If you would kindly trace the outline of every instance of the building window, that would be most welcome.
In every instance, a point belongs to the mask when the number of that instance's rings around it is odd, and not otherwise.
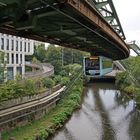
[[[7,64],[9,64],[9,53],[7,53]]]
[[[30,52],[30,43],[28,43],[28,52]]]
[[[9,39],[7,39],[7,50],[9,50]]]
[[[11,50],[13,51],[14,49],[14,40],[12,40]]]
[[[26,41],[24,44],[24,52],[26,52]]]
[[[12,64],[14,64],[14,54],[11,54],[12,59],[11,57],[12,60]]]
[[[7,80],[12,80],[14,77],[13,67],[8,67],[7,70]]]
[[[16,51],[18,51],[18,41],[16,41]]]
[[[4,50],[4,38],[1,38],[1,49]]]
[[[22,72],[22,67],[20,66],[21,67],[17,67],[17,74],[18,72],[21,76]]]
[[[16,54],[16,64],[18,64],[18,54]]]
[[[20,54],[20,64],[22,64],[22,54]]]
[[[20,51],[22,51],[22,41],[20,41]]]

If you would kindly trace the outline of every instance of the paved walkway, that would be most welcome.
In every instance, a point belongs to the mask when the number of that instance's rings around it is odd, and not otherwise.
[[[25,73],[25,78],[31,77],[29,78],[42,77],[46,77],[50,76],[54,74],[54,67],[51,65],[47,63],[43,63],[39,65],[35,64],[28,64],[29,67],[35,67],[40,68],[40,69],[36,71],[30,72]]]
[[[116,77],[116,74],[122,72],[121,70],[113,70],[112,72],[105,74],[105,76],[110,77]]]

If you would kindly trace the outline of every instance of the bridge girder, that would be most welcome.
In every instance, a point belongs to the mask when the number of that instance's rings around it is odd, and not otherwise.
[[[80,0],[78,2],[74,0],[16,0],[0,0],[0,8],[1,6],[0,13],[1,18],[0,21],[0,31],[2,32],[29,38],[47,42],[56,44],[68,47],[79,49],[85,51],[89,51],[95,54],[102,55],[113,58],[114,60],[128,57],[129,53],[127,46],[119,36],[107,23],[100,15],[96,9],[86,1]],[[100,5],[106,5],[106,1]],[[112,21],[114,19],[109,19],[108,15],[108,21]]]
[[[139,57],[140,55],[140,46],[137,45],[136,41],[133,41],[128,43],[129,48],[133,50]]]
[[[102,14],[112,27],[116,27],[117,25],[117,31],[116,28],[114,28],[123,39],[125,39],[125,37],[121,24],[116,11],[113,3],[112,0],[99,0],[101,1],[97,0],[87,0],[93,3],[91,4],[94,4],[101,14]],[[112,18],[112,22],[110,23],[107,17],[111,17]]]

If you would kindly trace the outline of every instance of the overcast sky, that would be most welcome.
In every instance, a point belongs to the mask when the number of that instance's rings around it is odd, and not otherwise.
[[[114,4],[115,7],[123,29],[126,37],[126,40],[129,41],[136,40],[139,44],[140,46],[140,0],[113,0]]]

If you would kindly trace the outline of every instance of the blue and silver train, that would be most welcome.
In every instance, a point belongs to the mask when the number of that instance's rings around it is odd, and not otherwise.
[[[103,76],[108,73],[112,71],[113,67],[113,64],[111,59],[101,56],[91,56],[93,57],[88,57],[84,58],[84,72],[86,76],[93,77],[98,77]]]

